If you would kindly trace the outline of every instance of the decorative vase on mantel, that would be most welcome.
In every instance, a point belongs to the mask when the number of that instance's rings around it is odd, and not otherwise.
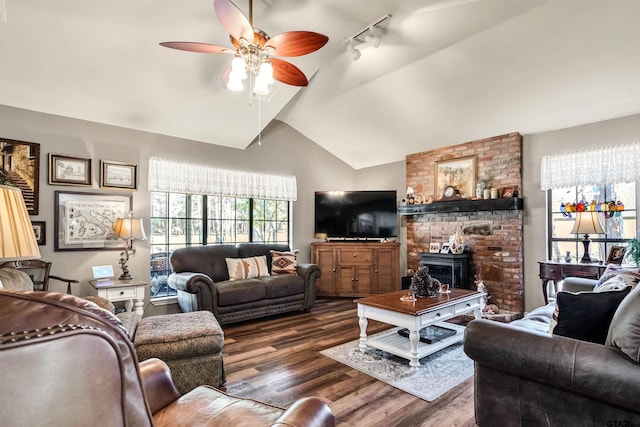
[[[450,236],[449,241],[450,249],[453,254],[461,254],[464,252],[465,244],[465,240],[463,235],[459,229],[456,233]]]
[[[440,290],[440,282],[438,279],[431,277],[428,273],[430,269],[426,266],[421,266],[413,276],[411,280],[410,289],[416,298],[424,298],[435,297]]]

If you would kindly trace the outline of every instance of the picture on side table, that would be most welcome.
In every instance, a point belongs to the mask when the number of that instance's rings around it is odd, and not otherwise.
[[[461,198],[469,198],[473,197],[475,193],[476,169],[476,156],[470,156],[438,161],[435,162],[435,193],[437,197],[442,197],[445,187],[451,186],[460,191]]]
[[[609,264],[616,264],[620,265],[623,261],[626,250],[626,246],[612,246],[609,253],[607,260],[608,265]]]
[[[87,186],[91,186],[91,158],[86,158],[49,153],[49,184]]]
[[[106,161],[100,160],[100,187],[107,189],[137,189],[137,165],[112,161]]]
[[[40,160],[40,144],[15,140],[0,138],[0,185],[5,185],[17,187],[21,190],[29,215],[38,215],[39,199],[39,182]]]

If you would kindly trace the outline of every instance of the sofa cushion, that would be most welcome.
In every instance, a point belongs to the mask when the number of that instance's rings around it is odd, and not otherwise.
[[[266,255],[246,258],[226,258],[225,260],[228,268],[229,280],[233,281],[241,279],[246,279],[260,277],[270,275],[266,261]]]
[[[290,251],[290,247],[286,244],[270,243],[241,243],[237,245],[239,257],[248,257],[264,255],[267,257],[267,264],[270,268],[272,262],[271,251],[285,252]]]
[[[573,293],[561,291],[556,295],[557,323],[553,329],[553,334],[601,344],[604,344],[612,317],[621,301],[626,297],[632,288],[626,287],[621,290],[598,292],[589,292]]]
[[[272,249],[271,254],[272,259],[271,268],[272,275],[285,274],[297,274],[297,258],[298,250],[282,252],[280,251],[273,251]]]
[[[640,363],[640,287],[637,287],[620,303],[611,321],[606,340],[605,345],[618,348],[635,362]]]
[[[225,258],[240,258],[238,248],[234,245],[210,245],[206,246],[194,246],[175,249],[171,254],[170,259],[174,273],[189,272],[195,272],[205,274],[215,282],[224,281],[229,279]]]
[[[281,274],[275,276],[265,277],[261,279],[265,284],[267,298],[276,298],[300,294],[304,294],[305,280],[301,277],[297,275],[285,274]]]
[[[640,268],[633,268],[623,267],[619,265],[609,264],[604,272],[599,279],[597,287],[602,285],[615,276],[620,276],[619,278],[629,285],[635,287],[640,281]]]
[[[230,306],[265,299],[266,297],[266,289],[263,279],[240,279],[242,280],[217,282],[215,285],[219,306]]]

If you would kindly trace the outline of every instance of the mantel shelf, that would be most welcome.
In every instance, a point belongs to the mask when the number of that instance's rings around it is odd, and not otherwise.
[[[518,197],[512,198],[503,198],[484,200],[472,200],[468,199],[448,201],[437,201],[427,204],[413,204],[398,206],[398,215],[416,215],[434,213],[468,212],[487,211],[510,210],[523,210],[523,199]]]

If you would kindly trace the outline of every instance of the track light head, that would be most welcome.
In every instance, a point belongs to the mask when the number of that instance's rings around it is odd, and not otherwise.
[[[359,50],[355,48],[353,43],[353,39],[351,39],[348,44],[347,46],[347,50],[351,56],[352,61],[356,61],[360,58],[361,54]]]

